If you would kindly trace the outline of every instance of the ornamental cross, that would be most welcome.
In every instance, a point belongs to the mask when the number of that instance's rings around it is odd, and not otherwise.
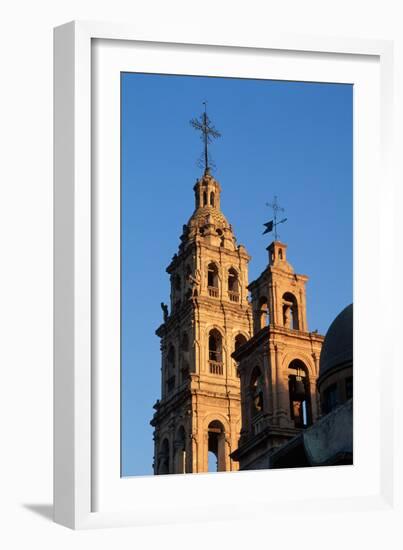
[[[194,129],[201,132],[201,138],[204,144],[204,167],[206,172],[210,169],[209,162],[208,146],[212,141],[213,137],[215,139],[221,137],[220,131],[219,133],[212,124],[207,114],[207,101],[203,102],[204,106],[204,112],[200,115],[199,119],[193,118],[190,122]]]
[[[273,211],[273,219],[263,224],[266,228],[263,234],[270,233],[274,228],[274,238],[276,242],[279,237],[277,230],[278,225],[287,221],[287,218],[283,218],[282,220],[278,221],[277,220],[279,213],[284,212],[284,208],[279,205],[277,201],[277,196],[274,196],[273,203],[266,203],[266,206],[271,207]]]

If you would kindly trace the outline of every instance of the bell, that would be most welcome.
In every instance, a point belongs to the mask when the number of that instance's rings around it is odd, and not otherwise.
[[[301,401],[305,399],[305,393],[306,395],[304,383],[301,376],[296,376],[295,380],[294,391],[294,399],[297,400],[301,400]]]

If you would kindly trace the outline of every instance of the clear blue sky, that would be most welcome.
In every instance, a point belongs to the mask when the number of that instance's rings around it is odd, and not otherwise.
[[[196,163],[202,151],[202,142],[188,121],[202,112],[204,99],[208,101],[208,114],[223,137],[214,143],[211,150],[216,166],[214,175],[222,185],[221,208],[234,229],[238,242],[244,244],[252,258],[249,270],[249,282],[257,277],[268,263],[266,247],[271,241],[270,235],[262,236],[263,224],[271,218],[271,212],[266,205],[276,194],[289,220],[279,228],[281,240],[288,244],[288,259],[297,272],[308,275],[307,308],[309,329],[325,333],[333,319],[352,299],[352,85],[347,85],[135,74],[126,73],[122,75],[122,416],[122,475],[147,475],[152,473],[153,445],[150,422],[153,412],[152,406],[160,395],[160,343],[155,331],[162,321],[161,301],[169,303],[169,278],[165,270],[178,246],[183,224],[187,222],[194,209],[193,185],[202,172]]]

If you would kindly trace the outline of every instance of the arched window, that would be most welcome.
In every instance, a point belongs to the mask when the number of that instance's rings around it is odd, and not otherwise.
[[[258,304],[259,304],[258,316],[259,326],[260,329],[265,327],[269,325],[269,315],[268,302],[267,298],[263,296],[259,300]]]
[[[283,325],[288,328],[299,330],[299,321],[298,306],[297,301],[295,297],[292,293],[288,292],[283,295],[282,301],[283,303]]]
[[[215,205],[215,197],[214,192],[211,192],[210,195],[210,204],[213,208]]]
[[[203,206],[207,206],[207,193],[205,190],[203,193]]]
[[[219,296],[218,275],[218,269],[215,263],[210,263],[208,266],[208,291],[209,295],[213,297],[217,297]]]
[[[215,329],[212,329],[209,334],[208,344],[209,348],[208,350],[209,364],[209,373],[217,375],[223,375],[222,349],[222,337],[219,331]]]
[[[231,268],[228,272],[228,289],[229,299],[234,302],[239,302],[239,282],[238,275],[237,271],[233,268]]]
[[[307,368],[303,362],[299,360],[293,360],[289,366],[289,377],[288,375],[289,385],[290,413],[296,428],[304,428],[310,425],[312,421],[311,408],[311,401],[309,377]]]
[[[175,444],[175,473],[181,474],[186,473],[186,433],[184,427],[180,426],[176,433]]]
[[[158,465],[157,472],[159,475],[170,474],[170,462],[169,443],[167,439],[163,439],[158,456]]]
[[[257,366],[253,369],[250,381],[251,410],[252,418],[259,414],[259,413],[263,412],[264,406],[263,394],[264,386],[264,381],[262,373],[259,367]]]
[[[225,431],[224,427],[220,421],[214,419],[208,426],[208,471],[226,471],[225,459],[226,457],[225,446]]]
[[[279,249],[279,259],[282,260],[283,258],[283,256],[282,249]]]

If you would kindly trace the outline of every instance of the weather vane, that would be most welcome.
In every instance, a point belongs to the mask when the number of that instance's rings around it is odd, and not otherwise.
[[[215,139],[221,137],[221,134],[215,128],[212,124],[207,114],[207,103],[208,102],[204,101],[204,112],[200,115],[199,119],[195,118],[190,120],[190,124],[197,130],[201,132],[201,138],[204,144],[204,150],[203,154],[204,160],[204,166],[206,173],[211,167],[211,157],[209,161],[208,145],[211,143],[213,138]]]
[[[279,237],[277,230],[278,225],[287,221],[287,217],[282,219],[283,220],[277,221],[278,215],[279,213],[284,212],[284,208],[279,205],[277,201],[277,196],[274,196],[273,203],[266,203],[266,207],[267,206],[271,207],[273,211],[273,220],[268,221],[268,222],[263,224],[266,228],[262,235],[269,233],[274,229],[274,238],[276,242]]]

